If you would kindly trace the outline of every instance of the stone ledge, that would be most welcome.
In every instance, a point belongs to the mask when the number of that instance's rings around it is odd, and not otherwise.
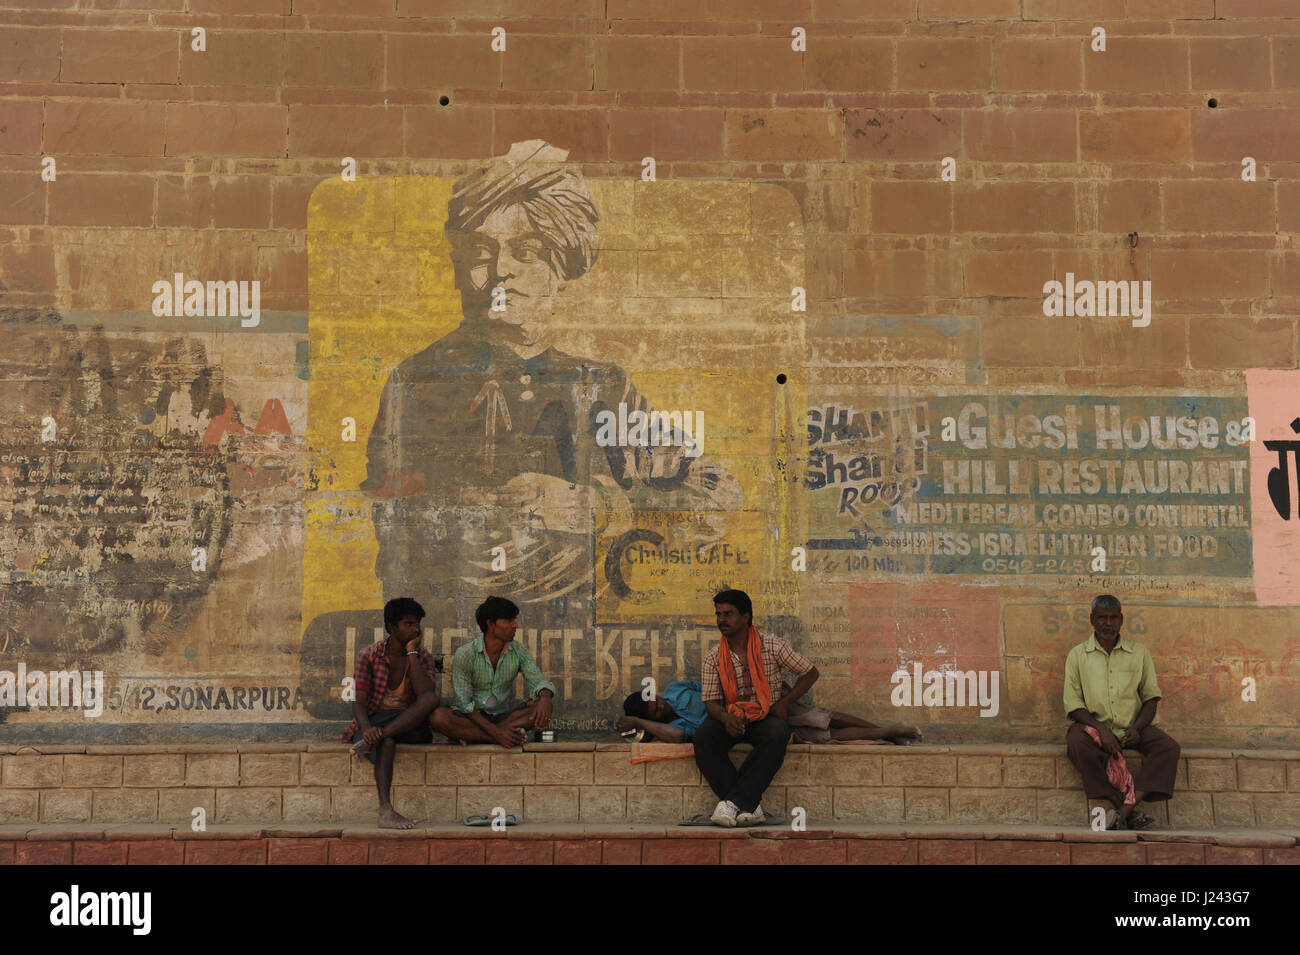
[[[177,830],[177,826],[170,824],[118,823],[104,825],[105,839],[152,840],[161,840],[172,841],[174,834]]]
[[[58,841],[62,840],[73,841],[104,840],[105,836],[105,827],[91,825],[58,824],[54,825],[32,827],[26,834],[26,840],[31,841]]]
[[[348,753],[352,745],[341,742],[304,741],[293,743],[224,742],[59,745],[0,743],[0,755],[111,755],[277,753]],[[1065,745],[1063,736],[1060,743],[952,744],[922,743],[902,746],[839,744],[789,744],[788,754],[807,753],[852,756],[1027,756],[1064,757]],[[444,753],[528,753],[631,752],[633,744],[622,742],[562,742],[530,743],[508,749],[494,744],[471,744],[464,746],[448,742],[402,746],[402,752],[427,754]],[[1234,748],[1182,746],[1181,758],[1220,759],[1300,760],[1300,750]],[[740,743],[732,751],[747,752],[749,744]]]
[[[551,840],[727,840],[821,841],[830,840],[1041,842],[1076,844],[1170,844],[1211,845],[1233,848],[1292,849],[1300,843],[1300,834],[1274,830],[1166,830],[1139,832],[1110,832],[1030,826],[885,826],[839,823],[821,828],[815,824],[802,833],[775,827],[743,829],[626,824],[537,823],[509,828],[503,832],[452,824],[425,824],[410,830],[386,830],[373,826],[321,826],[312,824],[267,826],[216,825],[201,833],[169,826],[125,825],[118,826],[64,825],[0,826],[0,843],[164,840],[177,841],[253,841],[269,839],[327,839],[349,841],[491,840],[528,843]]]
[[[1254,750],[1248,749],[1235,749],[1230,751],[1233,758],[1244,758],[1266,760],[1300,760],[1300,750],[1289,750],[1267,749]],[[1197,751],[1194,755],[1201,758],[1201,752]]]
[[[313,824],[285,825],[264,828],[264,835],[268,838],[341,838],[343,826],[325,826]]]
[[[201,831],[195,831],[187,827],[177,827],[173,829],[172,839],[176,841],[240,840],[257,840],[266,838],[265,827],[254,825],[246,825],[231,824],[210,826]]]

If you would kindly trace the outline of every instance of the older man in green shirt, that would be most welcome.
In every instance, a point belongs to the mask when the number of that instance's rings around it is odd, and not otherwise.
[[[1116,810],[1108,828],[1144,829],[1154,821],[1136,808],[1142,801],[1162,801],[1172,797],[1180,752],[1179,743],[1152,724],[1161,694],[1149,649],[1119,633],[1124,620],[1118,598],[1102,594],[1093,600],[1090,619],[1094,632],[1089,639],[1071,649],[1066,662],[1064,701],[1065,710],[1073,722],[1067,734],[1068,756],[1082,775],[1087,798],[1109,800]],[[1136,748],[1144,760],[1136,779],[1128,780],[1121,749]]]
[[[454,656],[452,678],[454,701],[451,707],[440,707],[429,720],[434,729],[461,743],[497,743],[507,748],[522,744],[527,728],[546,729],[552,715],[555,686],[545,679],[529,651],[514,641],[519,610],[513,601],[491,595],[477,609],[475,617],[483,635],[458,649]],[[520,701],[514,695],[514,681],[522,672],[528,700]]]

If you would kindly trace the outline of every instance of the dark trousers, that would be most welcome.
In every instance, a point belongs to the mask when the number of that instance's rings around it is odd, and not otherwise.
[[[1147,792],[1146,801],[1161,801],[1171,798],[1176,778],[1181,747],[1173,738],[1153,725],[1148,725],[1141,732],[1136,749],[1143,757],[1141,770],[1134,775],[1134,790]],[[1109,757],[1087,732],[1083,724],[1074,722],[1067,731],[1067,751],[1070,759],[1082,776],[1086,796],[1091,799],[1109,799],[1122,796],[1107,779],[1106,767]]]
[[[711,717],[707,718],[696,731],[693,742],[695,759],[701,772],[719,799],[730,801],[742,812],[753,812],[759,805],[762,796],[783,763],[790,735],[789,725],[778,716],[770,714],[762,720],[748,725],[743,736],[731,736],[721,722]],[[728,754],[732,747],[741,742],[749,742],[754,748],[737,771]]]

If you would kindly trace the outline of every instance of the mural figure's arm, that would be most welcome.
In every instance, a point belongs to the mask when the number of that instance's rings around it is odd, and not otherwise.
[[[397,467],[394,446],[396,437],[392,432],[390,414],[394,400],[394,383],[391,375],[384,388],[374,422],[367,440],[367,462],[366,475],[360,489],[372,492],[383,490]]]
[[[743,501],[741,487],[735,477],[715,464],[703,452],[704,432],[693,423],[686,424],[685,418],[693,412],[683,412],[683,427],[669,432],[671,444],[658,446],[646,445],[604,448],[613,478],[634,496],[682,494],[692,510],[728,511],[737,509]],[[660,414],[625,376],[621,382],[621,395],[608,410],[617,415],[618,405],[625,405],[629,416],[634,412],[641,412],[649,421],[652,415]],[[693,447],[687,447],[688,434]]]

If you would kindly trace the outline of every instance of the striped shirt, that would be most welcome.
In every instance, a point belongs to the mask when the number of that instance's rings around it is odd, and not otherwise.
[[[781,698],[782,667],[801,677],[813,668],[813,663],[796,651],[784,639],[760,633],[762,640],[762,656],[766,678],[771,688],[771,700],[773,704]],[[702,667],[702,699],[706,702],[713,701],[726,703],[718,674],[718,659],[719,645],[714,645],[704,656]],[[742,700],[757,698],[750,682],[745,680],[747,660],[729,648]]]
[[[517,675],[523,673],[528,700],[536,699],[542,690],[550,690],[553,696],[558,696],[555,686],[545,679],[528,649],[516,641],[507,642],[494,668],[484,649],[484,638],[481,634],[474,641],[459,648],[454,656],[452,679],[454,694],[453,709],[466,715],[478,709],[491,716],[498,716],[511,712],[518,704],[514,695],[514,682]]]

